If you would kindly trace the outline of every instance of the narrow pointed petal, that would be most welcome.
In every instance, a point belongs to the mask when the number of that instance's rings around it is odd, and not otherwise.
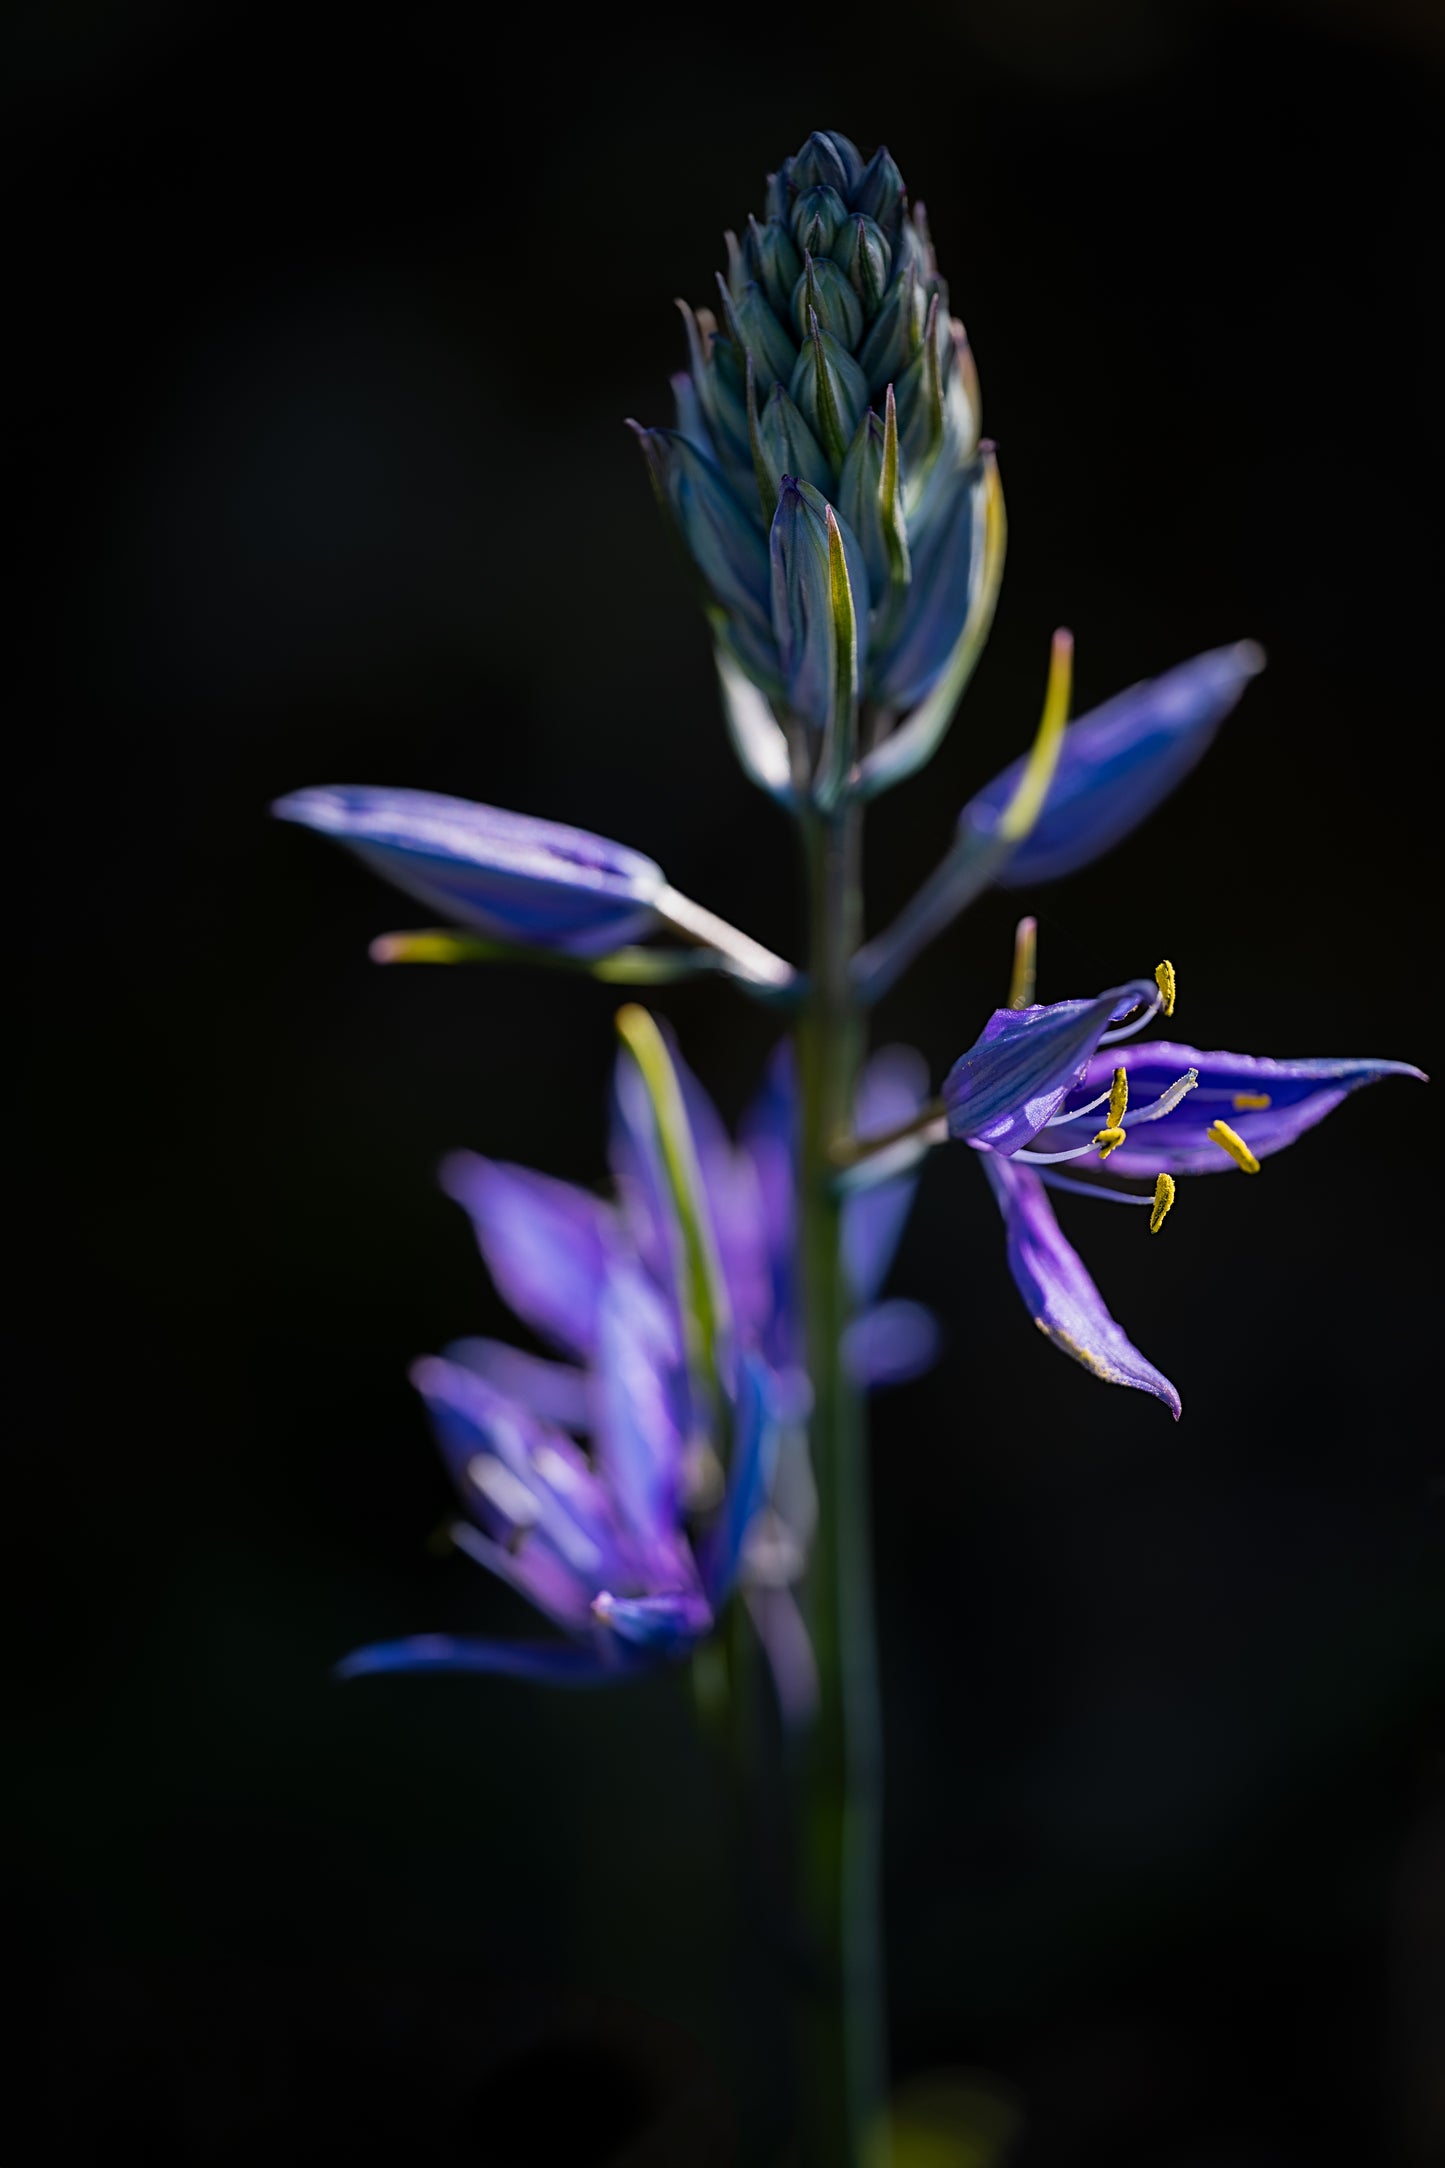
[[[493,1339],[477,1336],[452,1341],[444,1351],[444,1358],[472,1371],[504,1396],[517,1402],[543,1421],[577,1436],[590,1432],[594,1418],[594,1405],[587,1372],[572,1365],[547,1360]]]
[[[683,1447],[674,1387],[680,1382],[681,1355],[673,1320],[657,1291],[636,1266],[623,1260],[612,1267],[600,1307],[597,1358],[597,1469],[630,1535],[635,1539],[644,1574],[650,1580],[665,1579],[678,1571]]]
[[[1219,726],[1263,666],[1263,653],[1251,642],[1207,652],[1155,679],[1141,683],[1074,722],[1065,735],[1056,772],[1038,819],[996,876],[1000,886],[1013,887],[1055,879],[1093,861],[1139,825],[1204,756]],[[973,799],[961,818],[961,829],[990,837],[1020,777],[1023,763],[1017,760]]]
[[[617,1682],[632,1675],[632,1668],[589,1645],[517,1641],[511,1642],[432,1634],[361,1647],[335,1666],[336,1678],[343,1680],[388,1673],[468,1673],[507,1676],[538,1683],[578,1687]]]
[[[750,1355],[740,1363],[727,1491],[722,1510],[703,1552],[703,1582],[714,1609],[721,1606],[733,1586],[749,1530],[764,1505],[772,1481],[778,1446],[778,1426],[774,1409],[772,1380],[761,1361]]]
[[[1128,1074],[1131,1104],[1141,1106],[1157,1098],[1173,1080],[1192,1068],[1199,1072],[1199,1084],[1163,1119],[1126,1128],[1125,1142],[1109,1156],[1109,1173],[1153,1177],[1161,1170],[1175,1176],[1233,1171],[1234,1162],[1206,1136],[1211,1125],[1222,1117],[1260,1161],[1288,1147],[1358,1089],[1393,1075],[1425,1081],[1424,1072],[1406,1063],[1373,1059],[1319,1058],[1279,1059],[1203,1051],[1175,1042],[1152,1041],[1111,1048],[1091,1060],[1078,1091],[1070,1094],[1064,1110],[1106,1088],[1112,1067],[1123,1066]]]
[[[850,1196],[843,1209],[842,1236],[845,1264],[856,1301],[866,1305],[876,1297],[896,1254],[916,1192],[918,1176],[914,1173]],[[855,1102],[854,1125],[859,1138],[885,1134],[908,1123],[929,1097],[928,1065],[914,1048],[895,1046],[877,1050],[864,1068]]]
[[[1006,1156],[1018,1151],[1059,1111],[1110,1024],[1138,1005],[1158,1006],[1155,982],[1139,980],[1110,989],[1092,1001],[1079,1000],[994,1012],[978,1041],[955,1063],[942,1088],[951,1137],[987,1144],[992,1151]]]
[[[383,877],[451,919],[507,941],[594,955],[646,934],[657,924],[652,903],[667,884],[659,867],[641,854],[583,831],[447,796],[419,791],[346,785],[303,790],[275,802],[276,816],[341,841]]]
[[[1176,1388],[1131,1342],[1109,1312],[1080,1258],[1062,1235],[1041,1179],[1016,1162],[985,1152],[979,1156],[1005,1220],[1009,1268],[1032,1320],[1060,1349],[1104,1381],[1144,1391],[1163,1401],[1177,1420],[1182,1408]]]
[[[843,1361],[855,1382],[865,1388],[878,1388],[907,1381],[926,1372],[937,1360],[942,1338],[937,1319],[926,1307],[910,1300],[894,1299],[865,1310],[851,1320],[843,1336]]]
[[[772,1677],[784,1730],[792,1735],[799,1732],[812,1721],[818,1707],[819,1687],[817,1664],[799,1604],[791,1589],[785,1586],[749,1588],[746,1594],[747,1608],[761,1642]]]
[[[484,1258],[501,1295],[522,1320],[569,1355],[585,1359],[595,1350],[598,1308],[607,1260],[618,1239],[617,1219],[612,1209],[584,1189],[523,1167],[492,1161],[470,1152],[457,1152],[445,1159],[440,1174],[442,1188],[469,1214]]]

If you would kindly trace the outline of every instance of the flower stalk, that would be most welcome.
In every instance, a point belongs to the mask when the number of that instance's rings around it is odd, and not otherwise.
[[[819,1507],[805,1590],[805,1613],[820,1680],[819,1708],[805,1747],[804,1904],[812,1965],[802,2020],[802,2168],[881,2168],[886,2159],[886,2039],[879,1880],[882,1789],[881,1724],[873,1600],[866,1430],[861,1397],[841,1358],[852,1302],[844,1265],[842,1206],[836,1182],[836,1141],[849,1131],[863,1048],[863,1018],[850,967],[861,928],[861,808],[854,802],[833,813],[813,812],[802,823],[808,890],[808,987],[798,1030],[800,1104],[799,1267],[813,1405],[809,1442]]]

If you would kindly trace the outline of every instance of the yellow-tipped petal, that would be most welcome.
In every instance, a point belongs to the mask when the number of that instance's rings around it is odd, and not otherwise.
[[[1119,1066],[1113,1072],[1108,1109],[1107,1128],[1111,1130],[1118,1128],[1127,1109],[1128,1103],[1128,1080],[1126,1068]]]
[[[1105,1159],[1125,1141],[1126,1133],[1122,1127],[1111,1124],[1096,1134],[1091,1142],[1100,1149],[1100,1159]]]
[[[1166,959],[1156,966],[1155,977],[1162,999],[1162,1013],[1167,1018],[1174,1013],[1177,991],[1177,978],[1173,964]]]
[[[1234,1095],[1233,1105],[1236,1111],[1267,1110],[1272,1104],[1272,1096],[1266,1093],[1239,1092]]]
[[[1004,842],[1020,842],[1032,828],[1042,808],[1055,773],[1067,721],[1072,685],[1073,634],[1061,628],[1053,636],[1047,685],[1040,724],[1023,773],[999,821],[997,834]]]
[[[1035,918],[1028,916],[1020,920],[1016,930],[1013,966],[1007,1005],[1012,1011],[1029,1007],[1035,1002],[1037,926]]]
[[[1249,1174],[1257,1174],[1260,1170],[1260,1163],[1243,1138],[1229,1125],[1222,1120],[1216,1120],[1207,1131],[1207,1138],[1227,1153],[1243,1171]]]
[[[1150,1233],[1158,1234],[1175,1201],[1176,1185],[1173,1178],[1167,1172],[1160,1172],[1156,1179],[1155,1195],[1150,1220]]]

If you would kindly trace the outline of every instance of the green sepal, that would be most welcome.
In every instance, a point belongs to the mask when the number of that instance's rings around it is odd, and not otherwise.
[[[781,320],[787,317],[793,290],[802,267],[801,259],[788,226],[775,218],[762,225],[751,215],[744,247],[746,260],[751,276],[761,285],[770,304]]]
[[[822,329],[832,333],[851,354],[863,333],[863,313],[861,304],[844,271],[830,258],[817,258],[806,256],[803,272],[795,284],[792,296],[792,320],[796,324],[799,339],[807,337],[810,318],[815,315]]]
[[[777,380],[789,381],[797,359],[797,345],[772,310],[759,283],[748,281],[736,298],[720,275],[717,283],[725,317],[734,344],[754,366],[759,387],[765,391]]]
[[[852,218],[835,243],[832,259],[845,270],[852,288],[861,303],[864,320],[870,322],[875,318],[887,291],[892,263],[892,250],[885,235],[875,221],[862,214]],[[857,346],[856,338],[849,343]]]
[[[812,317],[788,390],[816,435],[836,472],[840,469],[868,402],[866,378],[851,354]]]
[[[847,206],[837,190],[828,186],[816,186],[801,193],[792,207],[790,223],[794,238],[800,250],[818,257],[830,254],[837,235],[847,220]]]

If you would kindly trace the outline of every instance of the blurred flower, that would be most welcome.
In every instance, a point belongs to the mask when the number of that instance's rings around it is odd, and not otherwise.
[[[1095,999],[999,1010],[945,1080],[941,1102],[949,1135],[976,1148],[1006,1223],[1009,1266],[1034,1322],[1061,1348],[1105,1380],[1150,1392],[1180,1414],[1177,1389],[1129,1342],[1058,1226],[1047,1192],[1055,1188],[1146,1208],[1157,1234],[1175,1201],[1175,1177],[1234,1169],[1258,1174],[1262,1159],[1292,1143],[1356,1089],[1387,1075],[1423,1076],[1408,1064],[1378,1060],[1280,1060],[1205,1052],[1167,1041],[1102,1051],[1141,1029],[1159,1009],[1173,1012],[1174,970],[1166,962],[1155,977],[1109,990]],[[1154,1186],[1149,1194],[1120,1189],[1097,1175],[1106,1160],[1111,1176],[1146,1176]]]
[[[865,745],[835,717],[833,735],[848,742],[847,768],[865,788],[881,787],[920,766],[938,741],[986,636],[1002,566],[1002,504],[991,449],[979,443],[979,385],[962,325],[951,315],[921,205],[909,210],[900,172],[882,148],[867,162],[845,136],[818,131],[769,179],[764,219],[750,218],[741,241],[730,232],[717,310],[683,308],[691,368],[675,379],[676,429],[637,429],[657,491],[700,575],[721,649],[771,705],[773,736],[793,740],[792,760],[743,758],[764,786],[781,791],[779,765],[795,785],[835,794],[844,779],[820,767],[817,739],[835,706],[868,706],[873,720]],[[831,577],[808,513],[821,525],[825,508],[840,546]],[[833,656],[851,641],[855,675],[839,686]],[[893,722],[907,712],[910,725],[888,737]]]
[[[468,1212],[495,1283],[515,1311],[563,1359],[547,1360],[486,1340],[462,1341],[412,1371],[467,1516],[452,1530],[456,1544],[520,1591],[569,1638],[535,1644],[428,1635],[359,1650],[340,1667],[344,1676],[411,1669],[498,1672],[579,1684],[619,1679],[650,1663],[686,1656],[710,1630],[735,1581],[748,1532],[768,1493],[776,1444],[775,1383],[762,1356],[734,1333],[713,1218],[677,1072],[652,1018],[625,1010],[614,1105],[615,1205],[552,1177],[462,1152],[445,1163],[443,1184]]]

